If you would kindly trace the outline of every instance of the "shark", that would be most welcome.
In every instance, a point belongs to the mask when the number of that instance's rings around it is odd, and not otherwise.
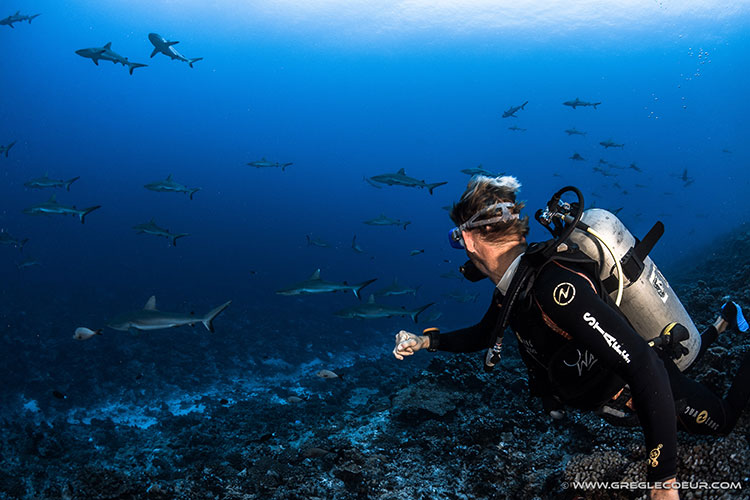
[[[471,294],[464,291],[458,290],[457,289],[443,295],[454,300],[461,303],[476,302],[479,296],[479,293]]]
[[[176,246],[177,239],[191,235],[188,233],[170,233],[167,229],[159,227],[155,222],[153,217],[148,223],[144,223],[133,226],[133,229],[137,231],[137,234],[149,234],[164,237],[172,241],[172,246]]]
[[[362,222],[365,224],[375,226],[382,226],[393,225],[402,226],[405,231],[407,227],[412,221],[403,221],[392,219],[382,214],[376,218],[365,221]]]
[[[419,287],[415,287],[417,288],[402,285],[398,282],[397,278],[394,278],[393,283],[375,292],[374,295],[380,296],[401,295],[405,295],[410,294],[416,296],[417,291]]]
[[[189,194],[189,199],[192,200],[195,193],[202,189],[200,188],[190,188],[173,180],[172,174],[169,174],[166,179],[152,182],[143,186],[147,189],[158,192],[176,192]]]
[[[0,245],[3,245],[15,247],[22,251],[24,246],[29,240],[28,238],[22,239],[17,238],[13,236],[5,230],[0,230]]]
[[[66,206],[58,203],[55,194],[53,194],[48,201],[29,207],[23,210],[23,213],[30,215],[47,215],[56,214],[77,216],[82,224],[85,222],[85,217],[90,213],[97,209],[101,208],[101,204],[83,209],[78,209],[74,206]]]
[[[570,101],[566,101],[561,104],[571,107],[574,109],[579,106],[584,107],[590,106],[597,110],[597,106],[601,104],[601,102],[590,102],[582,101],[578,98],[574,99],[576,100]]]
[[[634,162],[631,162],[630,166],[629,164],[629,168],[634,170],[638,172],[643,172],[643,170],[637,166],[638,165]]]
[[[523,110],[526,104],[528,104],[528,101],[525,101],[524,103],[518,106],[512,106],[502,114],[502,118],[512,117],[516,117],[515,113],[520,110]]]
[[[388,185],[390,186],[397,185],[408,187],[428,188],[430,194],[433,194],[433,190],[438,187],[447,184],[447,182],[427,183],[423,180],[416,179],[405,174],[405,169],[401,168],[395,173],[389,173],[381,174],[370,177],[370,181]]]
[[[693,178],[688,175],[688,171],[686,167],[682,174],[673,174],[674,176],[679,178],[684,184],[684,188],[689,186],[694,182],[694,178]]]
[[[597,172],[606,177],[614,177],[617,175],[615,174],[610,172],[600,167],[594,165],[593,169],[596,173]]]
[[[426,323],[431,323],[436,321],[442,317],[442,312],[438,311],[434,311],[433,313],[428,316],[425,320]]]
[[[515,125],[512,126],[507,128],[510,130],[513,131],[527,131],[527,129],[526,128],[522,128]]]
[[[281,168],[284,172],[286,167],[293,165],[292,161],[288,163],[272,162],[268,161],[264,156],[261,160],[253,161],[246,164],[256,168]]]
[[[611,147],[615,147],[624,148],[624,144],[622,144],[616,143],[611,140],[607,140],[605,141],[600,141],[602,142],[598,143],[606,149],[610,148]]]
[[[497,177],[502,175],[504,173],[496,174],[487,170],[480,164],[477,168],[472,168],[462,169],[461,172],[467,175],[473,176],[478,175],[482,175],[490,177]]]
[[[35,266],[41,265],[41,263],[37,260],[29,258],[28,258],[23,261],[18,263],[16,263],[16,267],[20,270],[21,270]]]
[[[577,130],[574,126],[573,128],[564,130],[568,136],[575,135],[579,135],[584,136],[588,133]]]
[[[149,33],[148,37],[150,41],[155,47],[150,56],[152,59],[156,54],[161,53],[169,57],[174,60],[178,60],[189,63],[190,68],[193,68],[193,63],[204,59],[202,57],[196,58],[186,58],[173,47],[180,42],[178,41],[168,41],[161,36],[155,33]]]
[[[310,236],[311,235],[306,235],[307,242],[308,246],[315,246],[323,248],[328,248],[332,246],[327,242],[319,238],[315,238]]]
[[[7,159],[10,150],[16,143],[18,141],[15,141],[6,146],[0,146],[0,154],[4,154]]]
[[[24,187],[40,189],[49,188],[58,188],[63,187],[69,192],[71,184],[80,178],[78,176],[66,181],[64,180],[60,180],[52,179],[48,177],[48,173],[45,173],[43,177],[32,179],[24,183]]]
[[[584,159],[580,154],[576,152],[570,157],[569,158],[569,159],[579,161],[585,161],[585,157]]]
[[[354,235],[351,246],[353,250],[357,253],[364,253],[364,251],[356,242],[356,235]]]
[[[151,296],[145,305],[143,309],[119,315],[106,326],[119,331],[144,331],[164,329],[188,325],[193,326],[201,322],[209,332],[214,332],[213,320],[231,304],[231,300],[215,308],[203,316],[198,316],[191,314],[164,312],[157,309],[155,296]]]
[[[440,274],[441,279],[442,278],[449,279],[454,279],[461,280],[465,279],[463,275],[460,274],[455,271],[450,271],[445,273]]]
[[[0,20],[0,25],[6,25],[14,29],[13,23],[19,23],[27,20],[30,25],[33,19],[37,17],[42,14],[26,15],[21,15],[19,10],[16,13],[5,18]]]
[[[124,57],[110,49],[112,44],[113,43],[109,42],[102,47],[96,47],[80,49],[75,51],[76,54],[82,57],[91,59],[95,65],[99,66],[99,60],[104,60],[113,62],[115,64],[121,64],[129,68],[129,75],[133,74],[134,69],[148,66],[145,64],[130,62],[127,57]]]
[[[361,300],[360,293],[362,289],[377,279],[368,280],[358,284],[351,285],[346,282],[339,283],[324,281],[320,275],[320,269],[317,269],[308,279],[285,288],[275,291],[280,295],[290,296],[311,294],[326,293],[341,291],[352,291],[357,298]]]
[[[370,295],[367,302],[359,305],[343,309],[335,313],[336,316],[349,319],[358,318],[366,319],[387,318],[398,316],[410,316],[415,323],[418,323],[418,316],[425,310],[434,304],[434,302],[413,310],[408,310],[403,307],[392,307],[375,303],[375,295]]]

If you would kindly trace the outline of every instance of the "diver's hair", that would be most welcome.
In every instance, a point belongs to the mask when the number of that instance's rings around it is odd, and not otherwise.
[[[453,205],[450,216],[454,223],[458,226],[466,222],[477,213],[496,203],[509,202],[514,205],[508,208],[512,214],[520,214],[521,209],[525,206],[524,202],[516,202],[516,194],[520,191],[521,183],[514,176],[491,177],[479,175],[473,177],[469,182],[467,188],[458,202]],[[485,239],[492,242],[497,242],[509,236],[526,236],[529,232],[529,217],[520,217],[510,221],[497,223],[476,228],[469,230],[476,231]],[[503,214],[499,206],[495,211],[482,214],[479,219],[487,219]]]

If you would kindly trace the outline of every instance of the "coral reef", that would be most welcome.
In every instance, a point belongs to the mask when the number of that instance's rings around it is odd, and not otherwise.
[[[613,427],[591,413],[569,412],[563,421],[551,421],[527,395],[525,369],[509,337],[500,368],[489,374],[482,371],[482,355],[420,354],[405,362],[396,361],[390,353],[390,333],[370,331],[365,345],[341,341],[341,353],[314,352],[313,341],[298,339],[302,348],[290,353],[267,341],[267,336],[197,337],[174,344],[169,353],[147,349],[164,344],[153,336],[138,337],[139,346],[102,341],[98,355],[86,344],[82,355],[97,373],[94,384],[83,384],[73,371],[35,379],[13,374],[8,377],[18,383],[16,394],[7,387],[3,397],[6,407],[24,405],[22,412],[4,412],[0,444],[0,500],[23,499],[328,499],[503,499],[644,498],[645,491],[565,489],[575,481],[641,481],[645,476],[646,452],[639,429]],[[679,478],[688,481],[740,481],[743,490],[710,491],[694,489],[681,492],[682,498],[748,498],[750,483],[750,411],[745,411],[733,433],[724,439],[679,434]],[[687,279],[672,283],[699,326],[707,325],[728,293],[745,308],[750,307],[747,284],[736,275],[750,271],[746,255],[736,251],[748,242],[738,237],[725,247],[735,265],[686,272]],[[749,337],[727,331],[691,374],[721,393],[750,345]],[[9,360],[21,374],[51,366],[65,366],[51,353],[38,359]],[[50,396],[50,381],[67,379],[64,400]],[[340,377],[326,380],[314,375],[320,368],[332,368]],[[23,352],[16,339],[5,337],[3,343]],[[308,325],[308,331],[317,331],[323,325]]]

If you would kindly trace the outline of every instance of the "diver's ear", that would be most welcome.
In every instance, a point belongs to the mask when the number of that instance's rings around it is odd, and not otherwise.
[[[470,231],[462,231],[462,235],[464,242],[466,250],[471,253],[476,253],[476,242],[474,233]]]

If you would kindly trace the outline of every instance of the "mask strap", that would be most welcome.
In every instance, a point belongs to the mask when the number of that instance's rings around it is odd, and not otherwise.
[[[512,214],[508,208],[514,206],[514,204],[509,202],[500,202],[481,210],[475,214],[465,223],[458,227],[461,231],[485,225],[490,225],[499,222],[511,221],[519,218],[519,214]],[[502,215],[483,220],[476,221],[476,219],[483,214],[491,211],[499,207],[502,211]]]

